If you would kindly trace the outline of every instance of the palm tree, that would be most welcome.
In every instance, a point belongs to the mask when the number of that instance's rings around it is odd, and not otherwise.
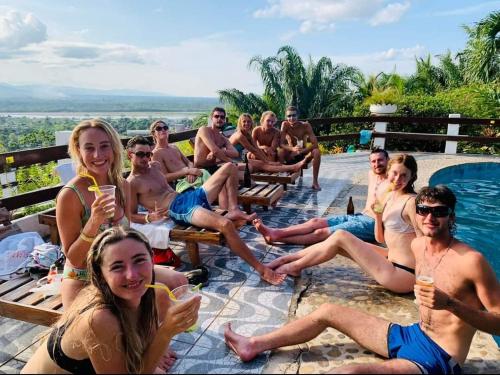
[[[229,104],[240,112],[247,112],[253,115],[258,115],[266,110],[272,110],[279,116],[283,116],[287,105],[295,105],[299,109],[301,116],[306,118],[332,116],[353,106],[351,87],[358,72],[356,68],[335,64],[328,58],[324,57],[315,63],[310,57],[308,66],[305,66],[303,60],[292,46],[283,46],[278,51],[277,55],[264,58],[256,56],[249,61],[249,68],[259,70],[264,86],[264,92],[261,97],[255,94],[246,94],[236,89],[220,90],[219,94],[221,101]]]
[[[462,86],[464,83],[464,68],[460,61],[456,64],[450,53],[449,49],[445,55],[438,55],[440,62],[440,68],[443,76],[444,82],[446,88],[456,88]]]
[[[495,11],[471,27],[464,25],[463,27],[469,37],[466,47],[458,56],[464,66],[464,74],[465,78],[468,83],[488,83],[496,81],[500,79],[500,11]]]
[[[429,54],[426,59],[422,58],[416,58],[416,71],[413,75],[409,77],[406,83],[406,88],[408,93],[422,93],[432,95],[437,91],[446,87],[444,74],[440,68],[432,64],[431,59],[431,55]]]

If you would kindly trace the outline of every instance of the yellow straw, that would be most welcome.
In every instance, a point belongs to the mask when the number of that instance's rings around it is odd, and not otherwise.
[[[89,188],[90,191],[96,191],[99,196],[103,194],[102,193],[100,190],[96,180],[92,175],[85,173],[80,173],[79,176],[82,177],[87,177],[91,179],[93,183],[94,184],[90,187]],[[90,189],[91,188],[93,189]]]
[[[175,296],[169,288],[165,285],[160,285],[146,284],[144,285],[148,288],[154,288],[161,289],[167,292],[169,296],[172,301],[177,301],[176,297]]]

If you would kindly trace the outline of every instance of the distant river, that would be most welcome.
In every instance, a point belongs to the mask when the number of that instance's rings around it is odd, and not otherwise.
[[[113,119],[125,117],[126,118],[151,118],[156,119],[160,118],[174,120],[185,119],[183,118],[192,119],[203,112],[29,112],[25,113],[17,112],[0,112],[0,117],[5,117],[9,116],[14,117],[43,118],[47,117],[54,118],[67,118],[79,120],[89,118],[99,117],[104,118],[113,118]]]

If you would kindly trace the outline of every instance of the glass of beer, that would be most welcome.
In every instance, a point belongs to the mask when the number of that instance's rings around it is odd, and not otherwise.
[[[422,286],[432,287],[434,283],[434,281],[433,277],[425,274],[421,274],[416,277],[416,284]],[[418,306],[420,304],[418,300],[418,297],[416,296],[415,302]]]

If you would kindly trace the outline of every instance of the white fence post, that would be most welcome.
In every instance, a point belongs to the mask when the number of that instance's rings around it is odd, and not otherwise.
[[[376,132],[385,133],[387,128],[387,122],[375,122],[374,125],[374,131]],[[377,137],[375,137],[373,143],[373,148],[378,148],[385,149],[385,138]]]
[[[64,145],[68,145],[70,137],[72,131],[68,131],[64,130],[66,131],[56,131],[55,134],[55,140],[56,146]],[[65,164],[71,161],[71,158],[66,158],[68,159],[64,159],[58,160],[58,165]]]
[[[456,154],[457,152],[457,141],[451,141],[447,140],[446,142],[445,149],[445,154]],[[454,124],[448,123],[447,135],[459,135],[459,124]],[[449,114],[449,118],[459,118],[462,116],[459,114]]]

